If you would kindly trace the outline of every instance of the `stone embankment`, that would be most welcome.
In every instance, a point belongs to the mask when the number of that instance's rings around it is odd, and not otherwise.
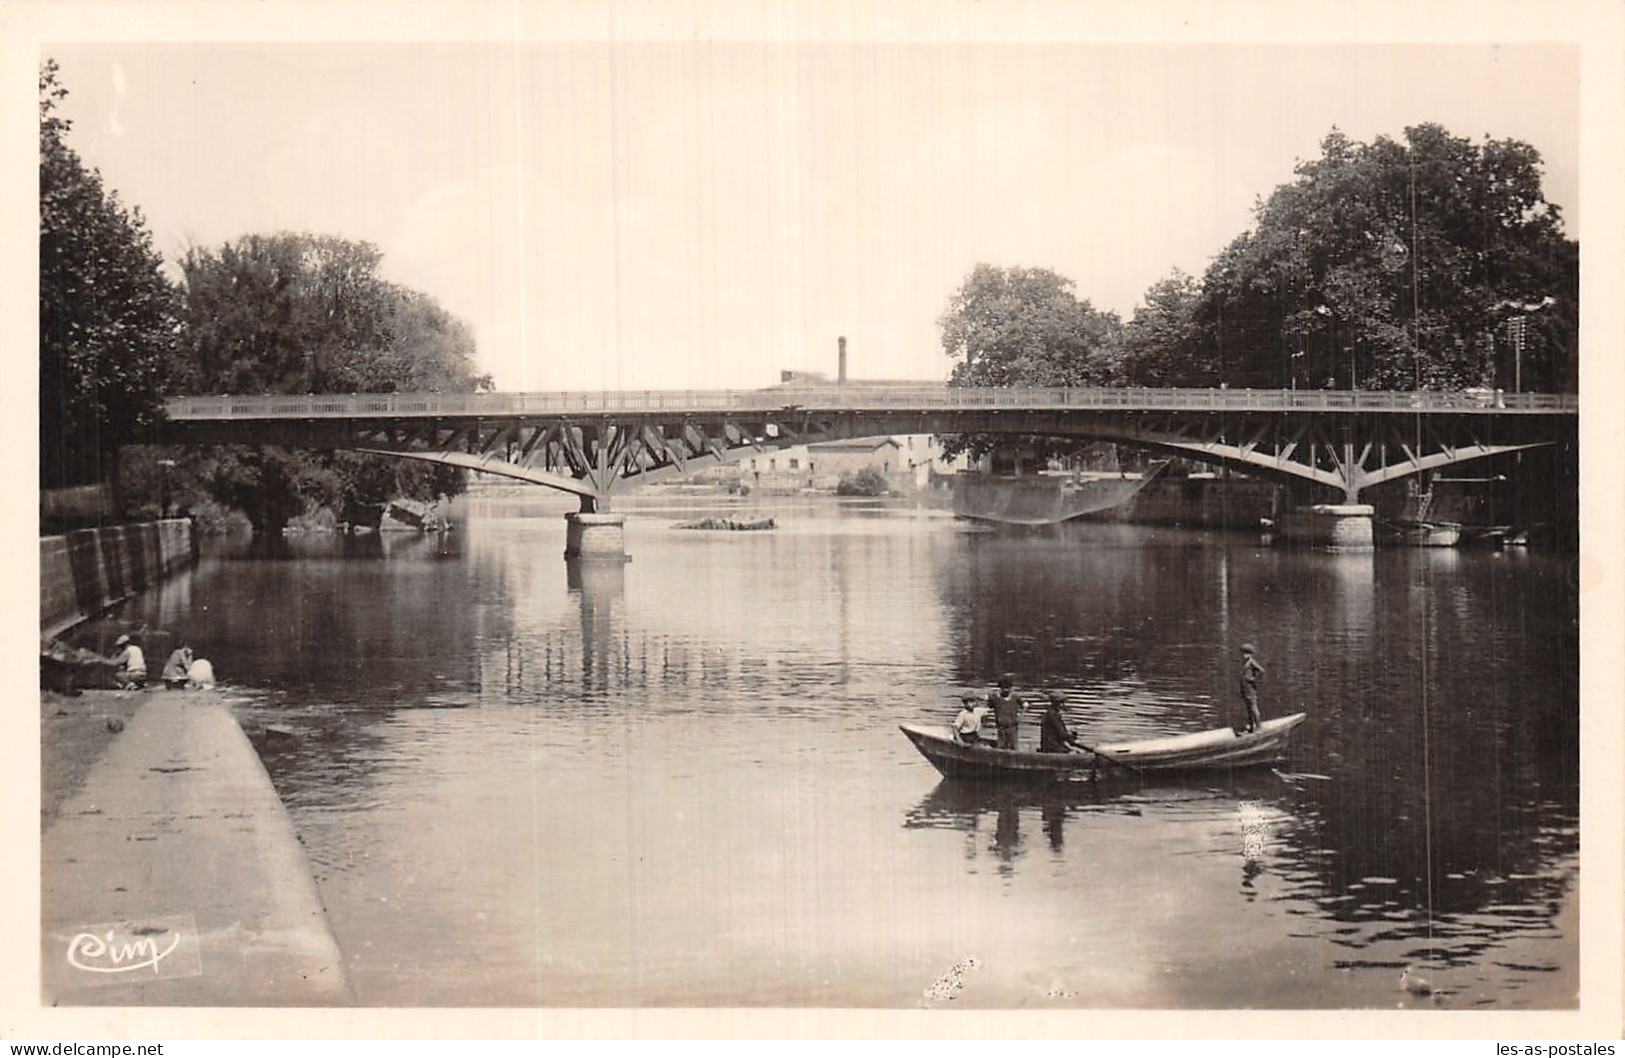
[[[165,519],[160,521],[82,530],[40,538],[40,627],[42,636],[52,636],[123,601],[197,560],[197,539],[190,519]]]
[[[258,757],[219,692],[151,690],[144,692],[93,691],[69,698],[46,695],[44,711],[41,967],[45,1003],[54,1005],[263,1006],[332,1006],[353,1001],[339,951],[299,839]]]

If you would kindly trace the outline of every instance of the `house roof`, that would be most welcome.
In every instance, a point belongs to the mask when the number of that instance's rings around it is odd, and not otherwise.
[[[912,379],[865,379],[847,378],[844,382],[830,377],[822,372],[808,371],[789,372],[791,377],[776,384],[763,387],[764,391],[791,389],[820,388],[838,385],[851,389],[911,387],[915,388],[934,385],[946,385],[939,381]]]
[[[843,439],[808,444],[809,451],[845,450],[850,451],[872,451],[887,445],[902,447],[895,438],[889,436]]]

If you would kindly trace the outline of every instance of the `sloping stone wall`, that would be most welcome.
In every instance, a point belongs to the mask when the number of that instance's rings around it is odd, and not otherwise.
[[[162,521],[75,531],[63,535],[40,538],[40,619],[42,635],[51,635],[103,611],[196,561],[196,540],[190,519],[167,519]]]

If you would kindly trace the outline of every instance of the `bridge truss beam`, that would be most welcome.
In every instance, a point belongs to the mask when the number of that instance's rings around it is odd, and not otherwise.
[[[584,512],[608,509],[615,495],[632,483],[653,481],[736,460],[749,452],[835,439],[902,434],[984,433],[1116,442],[1242,469],[1336,493],[1343,502],[1357,502],[1360,492],[1377,484],[1455,464],[1554,443],[1575,436],[1577,419],[1571,408],[1519,408],[1506,415],[1458,405],[1378,408],[1297,407],[1283,399],[1280,406],[1177,406],[1136,408],[1106,405],[1002,407],[1003,391],[981,404],[955,393],[955,406],[932,406],[935,398],[900,407],[782,406],[543,412],[435,413],[432,395],[355,398],[383,410],[421,402],[424,414],[379,414],[375,409],[350,412],[343,398],[249,399],[225,413],[187,414],[183,398],[150,440],[160,444],[240,443],[355,450],[441,463],[541,485],[580,496]]]

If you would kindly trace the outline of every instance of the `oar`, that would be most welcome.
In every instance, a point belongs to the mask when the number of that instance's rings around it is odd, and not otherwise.
[[[1137,775],[1143,776],[1145,774],[1143,769],[1101,752],[1099,748],[1078,742],[1072,744],[1092,754],[1096,760],[1105,760],[1114,765],[1125,769]]]

